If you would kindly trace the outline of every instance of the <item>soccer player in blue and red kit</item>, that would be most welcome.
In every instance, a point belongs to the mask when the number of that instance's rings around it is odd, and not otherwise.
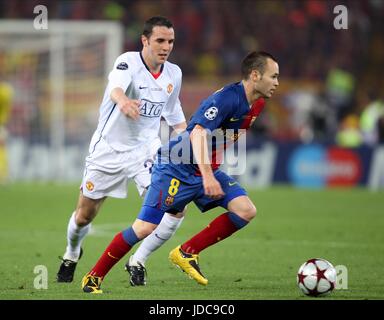
[[[256,216],[256,208],[244,189],[234,179],[218,169],[218,159],[226,147],[238,138],[242,131],[248,129],[264,108],[265,98],[270,98],[278,85],[279,67],[275,58],[267,52],[252,52],[243,59],[241,67],[242,81],[226,86],[203,101],[191,120],[186,130],[175,137],[158,151],[157,162],[153,169],[150,187],[144,201],[141,211],[132,226],[116,235],[90,272],[83,277],[82,286],[84,292],[93,293],[101,293],[101,282],[109,271],[133,246],[154,231],[166,212],[177,215],[183,212],[188,203],[194,201],[198,208],[203,212],[218,206],[224,207],[227,211],[214,219],[207,227],[187,241],[170,252],[170,260],[199,283],[205,285],[209,282],[199,269],[198,254],[206,248],[226,238],[248,224]],[[209,139],[219,131],[225,139]]]

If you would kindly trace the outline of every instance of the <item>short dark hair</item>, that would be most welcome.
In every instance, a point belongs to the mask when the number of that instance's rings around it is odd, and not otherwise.
[[[276,62],[278,61],[270,54],[266,52],[262,51],[253,51],[248,54],[243,60],[241,66],[241,70],[242,78],[244,79],[248,79],[250,74],[254,70],[258,70],[261,74],[262,75],[264,74],[267,61],[267,57],[268,58]]]
[[[164,26],[168,28],[173,28],[173,25],[171,21],[164,17],[160,16],[154,16],[146,21],[144,25],[143,32],[142,34],[146,37],[148,38],[151,36],[153,29],[153,27],[158,26]]]

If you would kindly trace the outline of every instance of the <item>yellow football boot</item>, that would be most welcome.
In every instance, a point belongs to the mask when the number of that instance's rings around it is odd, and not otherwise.
[[[82,280],[82,288],[84,292],[88,293],[99,294],[103,293],[103,292],[100,288],[102,280],[102,278],[101,277],[93,276],[89,274],[88,274],[84,276]]]
[[[182,251],[181,246],[178,246],[170,252],[169,257],[170,261],[175,265],[180,268],[192,278],[202,285],[207,285],[208,281],[201,272],[199,267],[198,260],[199,259],[198,254],[192,254],[186,253]]]

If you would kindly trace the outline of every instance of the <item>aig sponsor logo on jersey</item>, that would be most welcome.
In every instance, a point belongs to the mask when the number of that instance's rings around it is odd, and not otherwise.
[[[165,102],[154,102],[144,99],[142,99],[142,104],[140,108],[140,114],[141,116],[153,118],[154,117],[160,117]]]

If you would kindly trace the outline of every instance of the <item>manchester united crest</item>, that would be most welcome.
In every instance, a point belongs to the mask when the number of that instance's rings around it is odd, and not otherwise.
[[[173,85],[170,83],[169,85],[168,83],[167,89],[167,93],[170,94],[171,93],[173,89]]]
[[[94,189],[94,185],[91,181],[87,181],[86,183],[86,187],[88,191],[93,191]]]

